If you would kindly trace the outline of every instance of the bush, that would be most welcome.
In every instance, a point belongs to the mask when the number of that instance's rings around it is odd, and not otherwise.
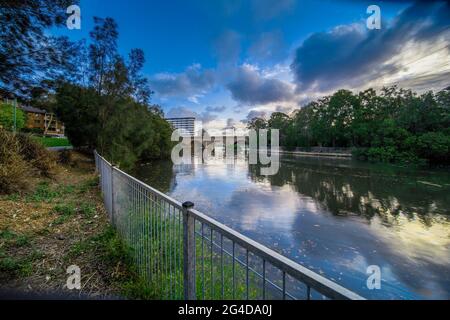
[[[39,174],[44,175],[42,176],[50,177],[56,165],[56,158],[54,154],[47,150],[42,145],[35,141],[33,139],[30,135],[20,134],[17,138],[21,147],[20,153],[24,159],[30,163],[34,167],[38,170]]]
[[[8,194],[22,191],[30,189],[27,177],[28,175],[27,171],[30,169],[28,164],[20,154],[20,145],[18,140],[11,134],[0,128],[0,139],[2,142],[0,145],[0,194]]]
[[[442,163],[448,163],[450,160],[450,136],[442,132],[429,132],[424,134],[423,134],[417,138],[417,149],[419,154],[424,158],[430,159],[431,162]]]
[[[0,129],[0,141],[3,141],[0,145],[0,194],[8,194],[27,191],[31,188],[32,177],[38,175],[42,175],[47,177],[51,176],[56,166],[55,157],[43,147],[34,141],[28,136],[18,134],[14,134],[3,129]]]

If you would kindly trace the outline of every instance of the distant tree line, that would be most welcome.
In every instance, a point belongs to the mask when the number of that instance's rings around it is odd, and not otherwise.
[[[152,92],[149,87],[148,82],[141,72],[145,62],[144,52],[140,49],[132,49],[127,58],[118,54],[118,26],[112,18],[94,18],[94,27],[90,34],[90,39],[72,43],[67,37],[50,37],[45,30],[55,26],[63,26],[67,18],[66,8],[78,1],[51,0],[43,2],[38,0],[6,0],[0,2],[0,95],[17,97],[22,102],[54,112],[65,123],[67,136],[75,147],[87,146],[92,149],[96,148],[105,156],[122,167],[130,168],[138,161],[170,156],[171,144],[170,137],[172,129],[164,119],[161,107],[150,104]]]
[[[399,89],[395,86],[383,88],[380,92],[370,89],[355,94],[347,90],[340,90],[331,95],[310,103],[289,115],[279,112],[272,113],[270,119],[254,118],[248,124],[248,128],[272,128],[280,130],[280,145],[291,150],[297,147],[308,148],[315,146],[332,147],[351,147],[355,156],[364,160],[387,162],[420,163],[427,162],[439,164],[450,164],[450,88],[435,93],[429,92],[419,95],[409,90]]]

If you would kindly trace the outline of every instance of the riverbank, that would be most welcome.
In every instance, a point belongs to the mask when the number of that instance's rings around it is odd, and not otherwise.
[[[94,170],[94,159],[73,151],[70,160],[64,165],[57,165],[51,178],[36,177],[35,186],[28,192],[0,196],[0,294],[19,296],[37,296],[63,298],[103,299],[128,297],[133,298],[152,298],[134,271],[127,251],[115,232],[109,225],[98,186],[98,177]],[[81,290],[68,290],[66,283],[69,275],[65,272],[70,265],[77,265],[81,272]]]
[[[331,157],[336,158],[334,157],[341,158],[352,158],[352,154],[350,153],[340,153],[320,152],[311,152],[295,151],[279,150],[278,153],[283,154],[300,155],[304,156],[323,157]]]

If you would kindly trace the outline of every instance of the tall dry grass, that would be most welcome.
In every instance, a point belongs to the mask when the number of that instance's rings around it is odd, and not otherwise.
[[[33,179],[38,176],[51,177],[56,167],[56,157],[41,145],[30,138],[30,136],[21,134],[15,134],[0,128],[0,194],[8,194],[18,192],[23,192],[27,191],[31,188]]]

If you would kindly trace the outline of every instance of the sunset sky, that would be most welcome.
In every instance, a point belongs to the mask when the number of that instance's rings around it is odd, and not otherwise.
[[[119,46],[121,53],[126,54],[133,48],[143,48],[147,60],[144,70],[155,93],[151,101],[162,106],[166,116],[193,116],[202,121],[206,127],[222,128],[228,125],[243,126],[246,119],[256,116],[269,116],[272,111],[290,112],[310,101],[341,88],[356,90],[394,84],[419,91],[442,89],[450,85],[450,3],[439,1],[413,1],[251,0],[246,1],[224,0],[171,0],[159,1],[137,0],[81,0],[82,30],[51,30],[56,34],[64,34],[75,40],[88,38],[93,25],[93,16],[114,18],[119,26]],[[370,30],[366,28],[367,6],[377,4],[381,9],[382,22],[380,30]]]

